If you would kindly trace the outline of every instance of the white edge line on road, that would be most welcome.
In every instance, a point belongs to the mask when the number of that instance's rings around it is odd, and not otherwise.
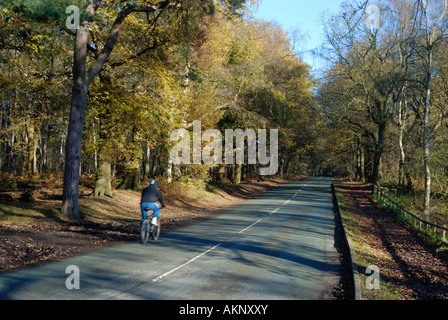
[[[222,245],[222,243],[220,243],[202,253],[191,259],[185,263],[167,272],[152,280],[154,282],[158,282],[162,280],[164,278],[177,271],[191,263],[210,252]]]

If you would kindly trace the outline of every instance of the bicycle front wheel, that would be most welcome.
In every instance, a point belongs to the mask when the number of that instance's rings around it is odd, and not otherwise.
[[[148,219],[142,223],[140,232],[141,236],[141,241],[144,245],[145,244],[148,242],[150,235],[150,224],[148,220]]]

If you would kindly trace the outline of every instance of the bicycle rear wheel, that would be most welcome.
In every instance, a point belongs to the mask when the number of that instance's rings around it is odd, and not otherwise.
[[[150,224],[147,218],[143,223],[142,223],[140,232],[141,236],[141,241],[144,245],[145,244],[148,242],[150,235]]]
[[[160,233],[160,219],[158,219],[159,221],[158,220],[158,224],[159,225],[155,226],[151,224],[151,236],[153,240],[158,240]]]

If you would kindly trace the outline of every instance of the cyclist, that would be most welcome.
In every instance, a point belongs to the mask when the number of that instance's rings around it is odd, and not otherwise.
[[[158,225],[158,219],[160,215],[160,207],[157,202],[158,200],[162,206],[162,209],[166,207],[164,203],[163,196],[161,192],[157,187],[158,185],[156,180],[152,180],[149,187],[143,189],[142,193],[141,204],[142,217],[141,224],[147,217],[147,213],[144,208],[148,208],[154,212],[153,218],[151,222],[154,225]]]

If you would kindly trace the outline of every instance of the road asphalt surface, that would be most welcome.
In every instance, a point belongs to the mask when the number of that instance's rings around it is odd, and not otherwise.
[[[111,299],[122,300],[315,300],[330,298],[327,291],[338,284],[339,279],[340,263],[335,245],[335,220],[331,190],[332,178],[315,177],[280,186],[255,199],[249,200],[217,217],[170,233],[162,233],[158,241],[150,241],[144,245],[137,242],[99,251],[34,268],[0,275],[0,299],[25,300]]]

